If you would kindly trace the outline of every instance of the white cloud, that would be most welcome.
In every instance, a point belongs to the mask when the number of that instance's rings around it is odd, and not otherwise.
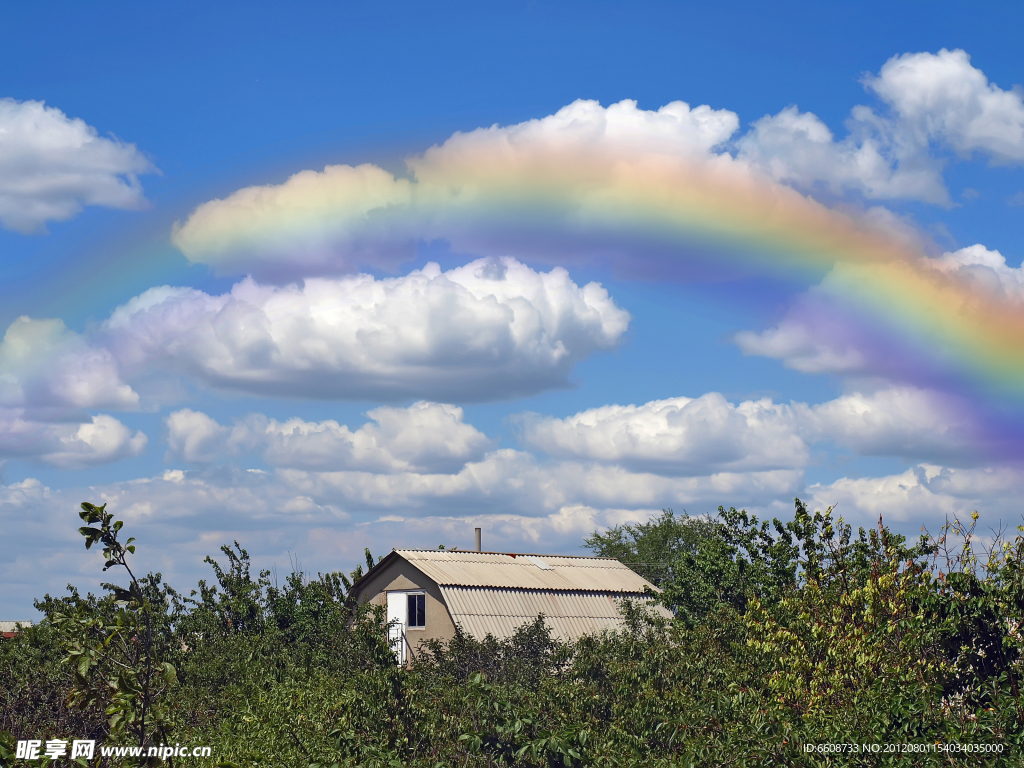
[[[138,394],[122,381],[116,361],[108,350],[91,344],[82,336],[67,329],[60,319],[31,319],[22,315],[8,327],[0,344],[0,406],[61,407],[85,408],[94,407],[135,408],[139,401]]]
[[[830,442],[864,456],[896,456],[913,460],[978,461],[988,443],[967,403],[934,391],[899,386],[865,393],[856,392],[819,404],[796,403],[778,404],[766,399],[731,404],[720,393],[709,393],[695,399],[679,398],[652,401],[640,406],[613,405],[586,410],[563,419],[526,414],[521,419],[523,442],[529,447],[563,459],[580,459],[627,467],[634,471],[671,475],[704,475],[723,472],[741,472],[803,468],[810,462],[810,446]]]
[[[881,515],[888,524],[910,523],[918,525],[925,524],[936,534],[946,516],[967,520],[971,512],[976,510],[983,515],[983,524],[995,528],[1000,521],[1013,527],[1022,520],[1018,501],[1024,491],[1024,476],[1019,467],[1002,466],[968,469],[954,469],[932,465],[919,465],[899,474],[881,477],[843,478],[827,485],[817,484],[807,487],[808,499],[817,509],[836,504],[837,513],[856,525],[873,525]]]
[[[893,57],[883,66],[878,77],[867,77],[864,83],[891,107],[897,120],[898,130],[918,146],[925,147],[931,142],[940,143],[965,156],[978,151],[997,163],[1024,163],[1024,100],[1019,86],[1006,91],[991,83],[982,71],[972,65],[966,51],[941,49],[938,54],[918,53]]]
[[[77,215],[86,204],[117,208],[136,209],[146,204],[137,175],[154,172],[153,164],[134,146],[113,138],[103,138],[81,119],[68,117],[61,111],[38,101],[20,102],[4,97],[0,102],[0,224],[7,228],[26,233],[38,231],[49,221],[62,221]]]
[[[484,509],[493,514],[540,516],[572,503],[604,507],[717,506],[722,498],[759,506],[775,498],[790,495],[802,484],[801,470],[778,470],[746,473],[721,472],[695,477],[669,477],[586,462],[542,463],[528,453],[502,448],[452,474],[401,473],[392,476],[362,472],[332,472],[314,473],[295,470],[280,470],[279,475],[300,493],[315,499],[344,499],[344,508],[362,510],[399,510],[406,514],[423,515],[441,507],[466,514]]]
[[[577,457],[676,474],[705,474],[716,471],[745,471],[801,467],[808,462],[808,447],[797,433],[791,408],[764,400],[730,404],[720,393],[709,393],[695,399],[682,397],[648,402],[643,405],[613,405],[587,410],[565,419],[528,415],[522,420],[524,442],[530,447],[560,457]]]
[[[353,431],[335,421],[308,422],[295,418],[282,422],[256,414],[235,423],[233,427],[222,426],[205,414],[185,409],[170,414],[167,419],[169,434],[169,459],[179,458],[192,463],[218,462],[250,452],[259,452],[269,465],[318,471],[355,470],[382,473],[411,472],[456,472],[469,461],[480,459],[491,442],[485,435],[463,421],[463,409],[453,406],[421,401],[406,408],[380,407],[366,413],[372,421]]]
[[[723,502],[760,507],[779,497],[791,497],[803,485],[801,472],[721,473],[706,477],[670,478],[583,463],[541,465],[529,454],[499,449],[451,474],[406,472],[314,472],[292,469],[258,472],[223,464],[192,471],[170,470],[160,476],[83,488],[45,489],[35,482],[0,489],[0,520],[20,535],[0,538],[0,579],[7,587],[0,596],[0,605],[27,605],[44,591],[59,592],[67,582],[95,584],[101,562],[85,554],[75,530],[73,511],[83,499],[106,504],[139,540],[137,562],[143,570],[161,570],[173,585],[186,589],[208,573],[202,557],[216,554],[220,545],[236,540],[251,551],[258,566],[285,565],[291,552],[312,572],[348,569],[361,560],[364,545],[381,554],[396,546],[434,546],[470,543],[474,524],[484,527],[487,546],[514,551],[578,552],[583,537],[597,526],[644,519],[664,505],[703,513]]]
[[[917,199],[936,204],[948,204],[948,195],[941,173],[941,167],[919,148],[905,148],[894,146],[885,125],[867,107],[859,107],[854,111],[855,119],[850,121],[851,133],[838,143],[823,121],[812,113],[802,113],[793,105],[772,116],[766,116],[754,122],[750,130],[737,143],[740,158],[765,172],[775,180],[813,192],[820,184],[838,197],[853,189],[869,199]]]
[[[203,463],[223,461],[230,457],[228,450],[232,431],[229,427],[222,426],[207,414],[189,409],[182,409],[169,414],[165,420],[168,431],[168,450],[166,456],[167,460],[179,459],[191,463]]]
[[[167,419],[173,457],[197,462],[258,451],[280,467],[268,471],[245,471],[230,461],[192,470],[170,469],[160,476],[94,487],[51,491],[34,482],[0,489],[0,515],[14,522],[31,546],[14,551],[0,540],[0,578],[12,586],[3,599],[22,601],[90,573],[86,559],[67,555],[81,548],[62,516],[84,499],[105,503],[140,536],[147,568],[164,571],[175,584],[186,588],[204,573],[202,558],[235,538],[252,551],[260,567],[287,562],[287,552],[297,553],[311,571],[350,568],[366,545],[380,553],[397,546],[467,545],[474,525],[484,527],[486,546],[510,551],[573,552],[594,528],[644,519],[665,506],[701,515],[721,504],[743,506],[760,515],[785,514],[792,496],[807,496],[817,507],[833,503],[855,524],[870,524],[879,510],[904,528],[939,523],[943,514],[977,508],[997,515],[1014,508],[1022,490],[1020,470],[1010,467],[981,470],[926,466],[887,478],[845,478],[829,485],[805,486],[803,472],[809,446],[828,439],[865,454],[889,455],[900,450],[942,453],[973,437],[934,393],[896,390],[847,395],[819,405],[762,401],[732,405],[717,396],[596,409],[565,420],[545,420],[536,437],[556,445],[563,455],[546,460],[516,449],[486,450],[486,438],[465,422],[459,409],[428,403],[370,411],[372,421],[354,430],[332,422],[278,421],[253,416],[225,426],[196,411],[177,411]],[[772,448],[756,441],[773,441],[794,451],[794,464],[782,469],[734,471],[743,461],[721,449],[715,425],[722,419],[735,421],[752,457],[747,467],[772,458]],[[707,461],[704,475],[681,476],[641,437],[646,429],[674,460],[691,470],[702,445],[719,452],[720,465]],[[323,471],[332,456],[341,468]],[[60,559],[46,560],[51,549]]]
[[[950,253],[946,253],[936,260],[936,266],[944,271],[951,272],[996,296],[1001,296],[1018,301],[1024,300],[1024,268],[1007,266],[1006,259],[999,251],[991,250],[980,244],[975,244]]]
[[[115,311],[106,325],[106,342],[128,372],[153,366],[174,368],[216,387],[290,397],[391,399],[422,397],[440,401],[500,399],[565,386],[573,365],[596,351],[618,345],[628,325],[629,317],[597,282],[578,287],[563,268],[539,273],[511,258],[478,260],[444,273],[434,263],[403,277],[378,280],[365,274],[341,279],[308,279],[303,286],[268,287],[246,278],[225,295],[211,296],[195,289],[154,288]]]
[[[128,456],[138,456],[149,442],[147,436],[139,430],[132,434],[129,428],[111,416],[101,414],[93,417],[91,423],[82,424],[70,435],[60,437],[60,445],[58,449],[42,455],[41,460],[63,469],[79,469],[119,460]]]
[[[810,191],[822,186],[836,196],[852,190],[872,199],[913,199],[947,206],[951,202],[942,175],[944,159],[935,153],[936,147],[967,158],[977,151],[996,163],[1024,163],[1024,103],[1019,87],[1006,92],[988,80],[982,71],[972,66],[965,51],[942,49],[938,54],[918,53],[892,57],[877,75],[864,78],[864,85],[887,106],[881,115],[867,106],[855,106],[847,123],[848,135],[838,142],[819,117],[790,106],[775,115],[762,117],[737,143],[739,156],[777,180]]]
[[[603,107],[594,100],[577,100],[552,115],[508,126],[495,125],[455,134],[442,144],[428,149],[424,154],[408,161],[419,183],[429,185],[450,183],[453,169],[465,166],[466,172],[477,177],[493,172],[494,166],[527,168],[545,155],[564,154],[583,156],[597,150],[608,154],[606,162],[613,157],[692,156],[700,157],[725,144],[739,127],[739,116],[728,110],[716,110],[704,104],[693,109],[683,101],[672,102],[655,111],[639,109],[635,100],[626,100]]]
[[[171,241],[192,260],[216,264],[221,270],[275,274],[280,253],[289,252],[289,261],[303,265],[303,275],[353,271],[363,262],[394,265],[412,256],[414,243],[406,236],[396,236],[387,215],[389,208],[411,204],[412,185],[408,180],[398,179],[377,166],[366,164],[355,167],[346,165],[328,166],[322,172],[301,171],[279,185],[253,186],[236,191],[225,199],[212,200],[197,207],[184,224],[175,223]]]
[[[111,462],[140,454],[147,444],[148,438],[143,432],[137,431],[133,434],[127,426],[109,415],[101,414],[90,417],[83,421],[41,421],[23,409],[0,409],[0,458],[37,459],[62,469],[81,469]]]
[[[865,456],[897,456],[910,461],[933,460],[975,463],[984,460],[989,443],[969,403],[936,391],[905,387],[891,387],[868,393],[855,392],[818,405],[794,404],[794,413],[802,435],[811,443],[830,441]]]
[[[69,516],[82,500],[106,503],[141,543],[137,562],[146,570],[161,570],[176,587],[187,589],[208,572],[201,559],[235,538],[253,554],[257,567],[286,566],[291,552],[312,572],[352,568],[366,545],[379,554],[400,546],[470,545],[473,526],[483,526],[485,547],[508,551],[577,552],[584,537],[598,527],[643,520],[667,506],[697,514],[713,511],[719,504],[743,506],[759,515],[786,514],[793,496],[799,495],[818,509],[836,503],[838,512],[857,525],[871,525],[881,512],[890,523],[911,534],[923,523],[937,529],[946,513],[964,515],[977,508],[986,522],[1016,521],[1024,480],[1019,468],[954,469],[926,464],[891,476],[842,479],[830,484],[805,486],[800,471],[721,473],[700,477],[670,478],[585,462],[542,463],[522,452],[500,449],[452,474],[278,471],[249,473],[226,465],[193,471],[171,470],[161,476],[92,487],[49,490],[32,480],[0,488],[0,518],[20,535],[0,540],[0,578],[7,586],[0,603],[24,606],[44,591],[59,592],[68,581],[95,583],[101,562],[84,551]]]
[[[759,332],[741,331],[734,335],[734,342],[745,355],[760,356],[783,360],[786,366],[804,373],[838,373],[842,374],[861,373],[867,368],[867,352],[856,338],[849,338],[848,327],[840,318],[834,318],[834,322],[822,325],[808,321],[801,313],[793,312],[774,327]]]

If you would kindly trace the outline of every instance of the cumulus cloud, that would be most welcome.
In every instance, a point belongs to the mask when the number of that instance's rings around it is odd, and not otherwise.
[[[1012,526],[1020,522],[1021,514],[1018,500],[1024,491],[1024,477],[1017,466],[994,466],[982,468],[950,468],[937,465],[921,464],[898,474],[880,477],[842,478],[828,484],[814,484],[807,488],[808,499],[817,509],[835,504],[838,514],[844,515],[849,522],[860,525],[871,525],[881,517],[891,524],[910,523],[917,526],[926,525],[935,533],[946,517],[958,516],[964,521],[972,511],[979,511],[987,524],[994,528],[1001,521]]]
[[[936,266],[941,270],[954,273],[994,295],[1018,301],[1024,300],[1024,267],[1011,267],[1007,264],[1006,259],[999,251],[991,250],[980,244],[975,244],[950,253],[946,253],[936,260]]]
[[[0,102],[0,224],[9,229],[29,234],[43,229],[47,221],[63,221],[77,215],[86,204],[125,209],[138,209],[146,203],[137,175],[156,171],[151,162],[132,144],[127,144],[114,137],[105,138],[81,119],[69,117],[59,110],[38,101],[20,102],[4,97]]]
[[[936,147],[966,158],[978,152],[997,164],[1018,164],[1024,161],[1024,103],[1020,89],[1002,90],[971,64],[965,51],[942,49],[938,54],[916,53],[892,57],[877,74],[865,77],[864,86],[886,105],[880,113],[866,106],[855,106],[847,123],[848,135],[838,142],[826,125],[815,115],[790,106],[775,115],[759,119],[737,143],[739,156],[775,179],[810,191],[822,186],[837,196],[853,190],[870,199],[911,199],[945,205],[951,203],[942,175],[945,159],[933,151]]]
[[[808,462],[808,447],[796,430],[791,409],[767,399],[731,405],[720,393],[710,393],[694,399],[682,397],[648,402],[643,405],[613,405],[587,410],[565,419],[527,415],[522,421],[524,443],[553,456],[578,457],[676,474],[705,474],[711,471],[745,471],[800,467]]]
[[[891,107],[898,122],[898,130],[919,146],[925,146],[930,142],[938,142],[965,156],[978,152],[988,156],[994,163],[1024,163],[1024,98],[1019,86],[1007,91],[990,82],[983,72],[970,63],[970,57],[965,51],[941,49],[938,54],[918,53],[892,57],[882,68],[879,75],[865,78],[865,85]]]
[[[832,195],[840,196],[852,190],[872,199],[917,199],[936,204],[947,204],[949,197],[942,177],[940,164],[918,148],[893,147],[890,137],[879,130],[884,125],[868,107],[858,107],[854,112],[850,134],[839,142],[823,121],[812,113],[800,111],[792,105],[773,116],[766,116],[754,122],[749,131],[737,142],[738,156],[778,181],[811,191],[824,186]]]
[[[115,310],[104,324],[84,335],[68,330],[60,320],[19,317],[8,328],[0,344],[0,407],[42,409],[139,408],[139,390],[149,394],[148,404],[175,399],[166,391],[184,376],[216,388],[276,396],[331,399],[477,401],[507,398],[570,386],[569,375],[579,360],[620,344],[631,318],[598,282],[577,286],[564,268],[538,272],[511,258],[481,259],[443,273],[433,262],[400,278],[377,279],[368,275],[306,280],[302,285],[272,286],[245,279],[226,294],[212,295],[191,288],[154,287]]]
[[[87,410],[96,408],[135,409],[139,406],[139,395],[121,379],[118,363],[109,350],[91,343],[87,338],[66,328],[62,321],[55,319],[34,320],[24,316],[18,318],[9,326],[0,342],[0,459],[16,458],[40,460],[63,469],[79,469],[139,455],[147,444],[147,436],[140,431],[134,433],[117,419],[105,414],[88,415]]]
[[[428,184],[450,184],[453,169],[461,168],[478,179],[497,168],[531,170],[538,157],[562,154],[585,156],[593,150],[610,151],[613,156],[651,157],[664,156],[705,156],[714,149],[722,147],[739,128],[739,115],[728,110],[715,110],[705,104],[694,108],[681,101],[674,101],[656,110],[641,110],[635,100],[624,100],[604,108],[597,101],[580,99],[551,115],[508,126],[495,125],[466,132],[457,132],[442,144],[430,148],[421,156],[410,159],[409,164],[419,182]]]
[[[696,475],[724,472],[803,468],[810,462],[811,446],[830,442],[864,456],[896,456],[916,460],[977,461],[987,442],[967,404],[940,392],[899,386],[866,393],[854,392],[820,404],[799,403],[779,404],[766,399],[731,404],[718,392],[699,397],[658,400],[641,405],[614,405],[590,409],[562,419],[528,414],[520,418],[523,442],[528,447],[562,459],[583,459],[666,475]]]
[[[349,512],[399,513],[416,516],[442,508],[451,512],[542,516],[569,504],[585,504],[597,507],[650,507],[674,503],[709,502],[722,495],[760,502],[793,490],[803,475],[799,468],[748,472],[729,470],[729,461],[707,462],[704,476],[672,477],[646,466],[638,471],[585,460],[549,462],[517,449],[490,449],[490,440],[462,419],[461,409],[430,403],[417,403],[406,409],[377,408],[367,414],[374,420],[354,431],[333,421],[310,423],[295,419],[281,422],[254,415],[225,427],[206,415],[185,409],[168,417],[169,457],[202,464],[257,452],[276,470],[274,476],[299,496]]]
[[[365,164],[354,167],[346,165],[327,166],[322,172],[301,171],[279,185],[251,186],[198,206],[185,223],[174,224],[171,241],[192,260],[216,263],[221,270],[276,274],[279,255],[287,250],[291,260],[302,264],[304,275],[353,271],[362,263],[394,265],[413,256],[414,243],[407,233],[396,233],[388,209],[411,204],[412,186],[408,180],[398,178],[376,166]]]
[[[837,312],[826,313],[824,323],[812,322],[812,318],[818,319],[818,313],[807,311],[816,296],[797,303],[777,325],[762,331],[740,331],[734,335],[734,342],[745,355],[760,356],[782,360],[787,367],[805,373],[831,373],[848,374],[865,373],[868,367],[868,350],[862,342],[857,325],[849,323]]]
[[[270,466],[323,471],[354,470],[382,473],[411,472],[456,472],[469,461],[480,459],[492,442],[485,435],[463,421],[463,410],[455,406],[420,401],[407,408],[380,407],[366,413],[372,421],[355,430],[334,421],[310,422],[295,418],[282,422],[257,414],[238,421],[232,427],[222,426],[205,414],[185,409],[170,414],[167,419],[169,448],[168,457],[194,463],[215,462],[257,451]]]
[[[168,450],[166,456],[168,460],[178,459],[191,463],[205,463],[223,461],[238,451],[236,445],[231,444],[232,429],[219,424],[207,414],[189,409],[181,409],[168,415],[165,421],[168,431]]]
[[[395,442],[375,430],[385,423],[380,413],[370,413],[376,422],[354,431],[329,424],[303,425],[290,433],[289,454],[273,475],[298,496],[354,514],[400,515],[406,518],[434,515],[439,508],[456,515],[486,514],[542,517],[573,505],[599,509],[713,508],[724,501],[762,508],[801,491],[804,467],[810,463],[809,447],[830,441],[861,455],[933,457],[971,463],[979,439],[969,420],[955,410],[959,405],[934,392],[896,389],[865,394],[853,393],[825,403],[777,405],[765,400],[731,405],[718,395],[594,409],[563,420],[528,417],[524,423],[524,440],[531,449],[548,451],[549,459],[517,449],[497,449],[465,460],[462,448],[445,469],[415,466],[420,459],[411,458],[417,440],[407,441],[409,453],[396,460]],[[251,421],[243,420],[228,428],[203,420],[200,433],[214,436],[209,454],[251,441]],[[408,409],[389,409],[388,418],[403,423],[419,423],[425,411],[444,417],[449,426],[472,435],[460,416],[433,404],[417,404]],[[302,441],[315,432],[327,433],[341,456],[342,469],[326,470]],[[267,424],[258,450],[279,451],[280,422],[255,422]],[[740,437],[726,440],[718,425],[731,419]],[[699,466],[697,457],[702,451],[708,455]],[[483,437],[478,436],[478,451],[484,449]],[[391,434],[400,435],[408,431],[404,426]]]
[[[309,279],[301,286],[270,287],[246,278],[227,293],[216,297],[190,288],[153,288],[115,311],[105,326],[105,342],[128,372],[154,366],[178,369],[214,386],[262,394],[295,397],[389,399],[422,397],[440,401],[501,399],[568,385],[568,374],[580,359],[619,343],[629,324],[629,314],[617,306],[600,283],[577,286],[563,268],[539,273],[511,258],[478,260],[444,273],[433,263],[402,277],[379,280],[367,275],[338,279]]]
[[[88,417],[81,421],[45,421],[34,418],[32,412],[21,409],[0,409],[0,458],[37,459],[61,469],[82,469],[116,461],[131,456],[139,456],[149,440],[143,432],[137,431],[133,434],[129,428],[113,417],[103,414]]]
[[[800,433],[810,442],[833,442],[863,456],[896,456],[909,461],[929,460],[972,464],[985,460],[987,454],[993,452],[992,436],[985,433],[970,404],[958,398],[937,391],[910,387],[890,387],[868,393],[855,392],[817,405],[794,404],[794,413]]]
[[[0,344],[0,407],[56,407],[89,408],[93,407],[134,408],[139,404],[139,395],[122,380],[117,362],[109,350],[90,343],[85,337],[69,330],[60,319],[33,319],[22,315],[8,327]]]

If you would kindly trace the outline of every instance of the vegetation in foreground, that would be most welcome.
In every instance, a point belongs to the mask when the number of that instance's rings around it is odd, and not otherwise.
[[[658,586],[677,619],[662,622],[627,604],[625,630],[564,644],[552,641],[541,617],[506,641],[458,636],[449,644],[435,644],[409,670],[397,668],[385,640],[385,621],[379,610],[354,606],[347,590],[363,569],[308,578],[296,571],[278,586],[266,571],[253,576],[247,553],[236,543],[211,563],[216,580],[184,598],[155,575],[134,576],[134,546],[104,507],[81,505],[87,546],[97,544],[120,586],[104,583],[102,594],[47,596],[36,603],[45,619],[0,646],[0,765],[41,765],[15,758],[15,739],[86,738],[108,743],[210,745],[213,759],[173,758],[167,763],[233,766],[508,766],[1019,765],[1024,763],[1024,707],[1020,696],[1024,614],[1024,536],[997,541],[979,556],[974,528],[955,521],[912,545],[883,526],[856,534],[829,512],[812,514],[798,500],[792,520],[761,522],[741,511],[720,509],[716,518],[691,518],[666,512],[652,522],[593,534],[585,543],[594,553],[619,557]],[[988,752],[887,752],[887,745],[973,745]],[[806,751],[806,744],[879,744],[880,752],[833,754]],[[113,762],[98,755],[83,765],[161,764],[157,759]]]

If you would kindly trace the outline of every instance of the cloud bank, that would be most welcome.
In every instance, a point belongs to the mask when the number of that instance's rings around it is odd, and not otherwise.
[[[751,401],[731,403],[717,393],[624,406],[609,405],[562,418],[521,416],[522,449],[500,447],[468,422],[459,407],[421,401],[405,408],[381,407],[369,410],[367,423],[350,427],[334,421],[276,420],[254,413],[226,425],[199,411],[181,408],[167,416],[168,462],[186,464],[154,476],[84,488],[49,489],[31,480],[0,487],[0,515],[48,532],[21,549],[0,541],[0,575],[15,595],[38,596],[40,581],[23,579],[29,560],[48,574],[43,588],[57,591],[76,575],[78,556],[48,563],[47,556],[67,525],[67,517],[83,498],[110,505],[153,552],[148,563],[178,583],[192,583],[203,574],[202,558],[236,538],[267,565],[298,551],[307,567],[326,571],[349,566],[368,544],[376,553],[395,546],[466,545],[473,525],[482,525],[490,546],[515,551],[571,551],[597,527],[644,520],[664,506],[701,515],[723,504],[743,506],[762,515],[785,514],[792,496],[808,497],[820,507],[839,502],[839,511],[855,524],[870,525],[880,511],[904,527],[934,521],[936,512],[965,515],[976,506],[1007,515],[1021,487],[1019,470],[1003,465],[982,469],[972,465],[977,449],[970,427],[956,420],[945,397],[929,391],[888,389],[851,394],[820,404]],[[58,467],[82,466],[139,449],[146,441],[109,419],[95,418],[91,424],[69,425],[32,449]],[[825,442],[857,455],[893,455],[901,452],[945,458],[943,463],[916,465],[903,473],[880,477],[846,477],[829,484],[806,484],[805,471],[816,463]],[[250,467],[254,457],[269,469]]]

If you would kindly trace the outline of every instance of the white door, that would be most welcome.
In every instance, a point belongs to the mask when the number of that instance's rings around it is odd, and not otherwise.
[[[406,664],[406,637],[408,602],[407,592],[392,592],[388,591],[387,598],[388,639],[392,649],[395,653],[399,664]]]

